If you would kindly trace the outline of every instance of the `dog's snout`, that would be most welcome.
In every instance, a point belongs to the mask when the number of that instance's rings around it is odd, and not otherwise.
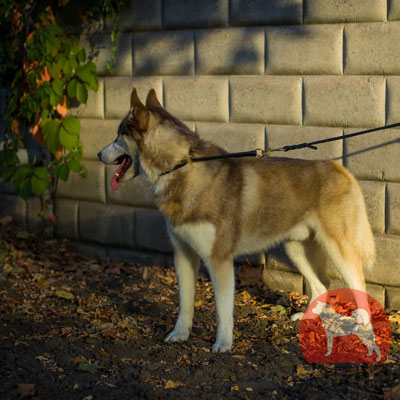
[[[100,159],[98,160],[102,160],[102,153],[100,150],[97,154],[97,157]]]

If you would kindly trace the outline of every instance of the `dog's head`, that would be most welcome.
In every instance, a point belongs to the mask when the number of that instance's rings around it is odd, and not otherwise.
[[[151,180],[162,172],[172,167],[184,157],[190,150],[190,143],[198,136],[192,132],[183,124],[165,111],[158,100],[153,88],[148,93],[145,106],[140,100],[134,87],[131,96],[131,108],[129,113],[120,123],[116,140],[102,149],[98,154],[99,159],[106,164],[113,164],[118,166],[111,180],[112,189],[117,191],[119,182],[124,182],[134,178],[140,173]]]

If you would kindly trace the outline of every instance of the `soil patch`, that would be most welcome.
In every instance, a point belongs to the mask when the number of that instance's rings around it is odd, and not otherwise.
[[[0,236],[0,399],[69,399],[210,399],[223,398],[256,399],[396,399],[400,399],[399,313],[391,312],[393,343],[386,362],[371,364],[307,364],[301,352],[297,338],[299,323],[290,321],[287,314],[302,307],[304,298],[295,294],[270,292],[261,282],[250,282],[243,279],[250,266],[244,266],[241,271],[235,296],[235,339],[233,351],[221,355],[209,352],[216,334],[215,310],[212,287],[207,277],[201,275],[198,281],[194,328],[187,343],[164,343],[164,337],[173,328],[178,308],[178,290],[173,268],[158,266],[142,266],[86,257],[73,249],[68,241],[46,240],[21,230],[3,220]]]

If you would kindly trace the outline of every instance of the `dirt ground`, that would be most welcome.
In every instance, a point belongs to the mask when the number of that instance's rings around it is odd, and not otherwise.
[[[388,356],[383,363],[359,364],[308,364],[301,353],[297,336],[299,323],[290,321],[288,314],[301,308],[305,299],[295,294],[270,292],[257,278],[258,271],[245,264],[239,272],[236,292],[235,321],[235,343],[232,352],[214,354],[209,351],[216,335],[215,308],[211,284],[206,276],[199,277],[194,327],[188,342],[177,344],[164,343],[164,337],[172,329],[178,310],[178,290],[173,268],[112,262],[102,259],[91,259],[75,251],[68,241],[46,240],[18,229],[5,218],[0,218],[0,399],[132,399],[136,398],[159,399],[217,399],[221,398],[254,399],[400,399],[399,313],[392,312],[392,345]]]

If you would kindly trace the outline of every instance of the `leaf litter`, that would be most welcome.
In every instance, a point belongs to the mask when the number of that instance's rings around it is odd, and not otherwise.
[[[210,350],[216,334],[215,306],[211,282],[203,272],[198,279],[194,324],[189,340],[184,343],[164,343],[164,337],[173,327],[178,312],[178,289],[173,267],[118,262],[82,255],[66,240],[48,240],[17,228],[8,216],[0,219],[0,399],[84,399],[108,398],[193,399],[238,398],[242,399],[291,398],[319,399],[323,396],[332,399],[352,399],[367,398],[400,399],[400,358],[399,354],[400,322],[399,312],[390,313],[393,333],[392,347],[384,364],[307,364],[301,353],[297,336],[299,323],[290,321],[289,314],[304,309],[307,298],[296,293],[272,292],[262,282],[263,267],[243,263],[238,271],[235,298],[235,340],[232,352],[214,355]]]

